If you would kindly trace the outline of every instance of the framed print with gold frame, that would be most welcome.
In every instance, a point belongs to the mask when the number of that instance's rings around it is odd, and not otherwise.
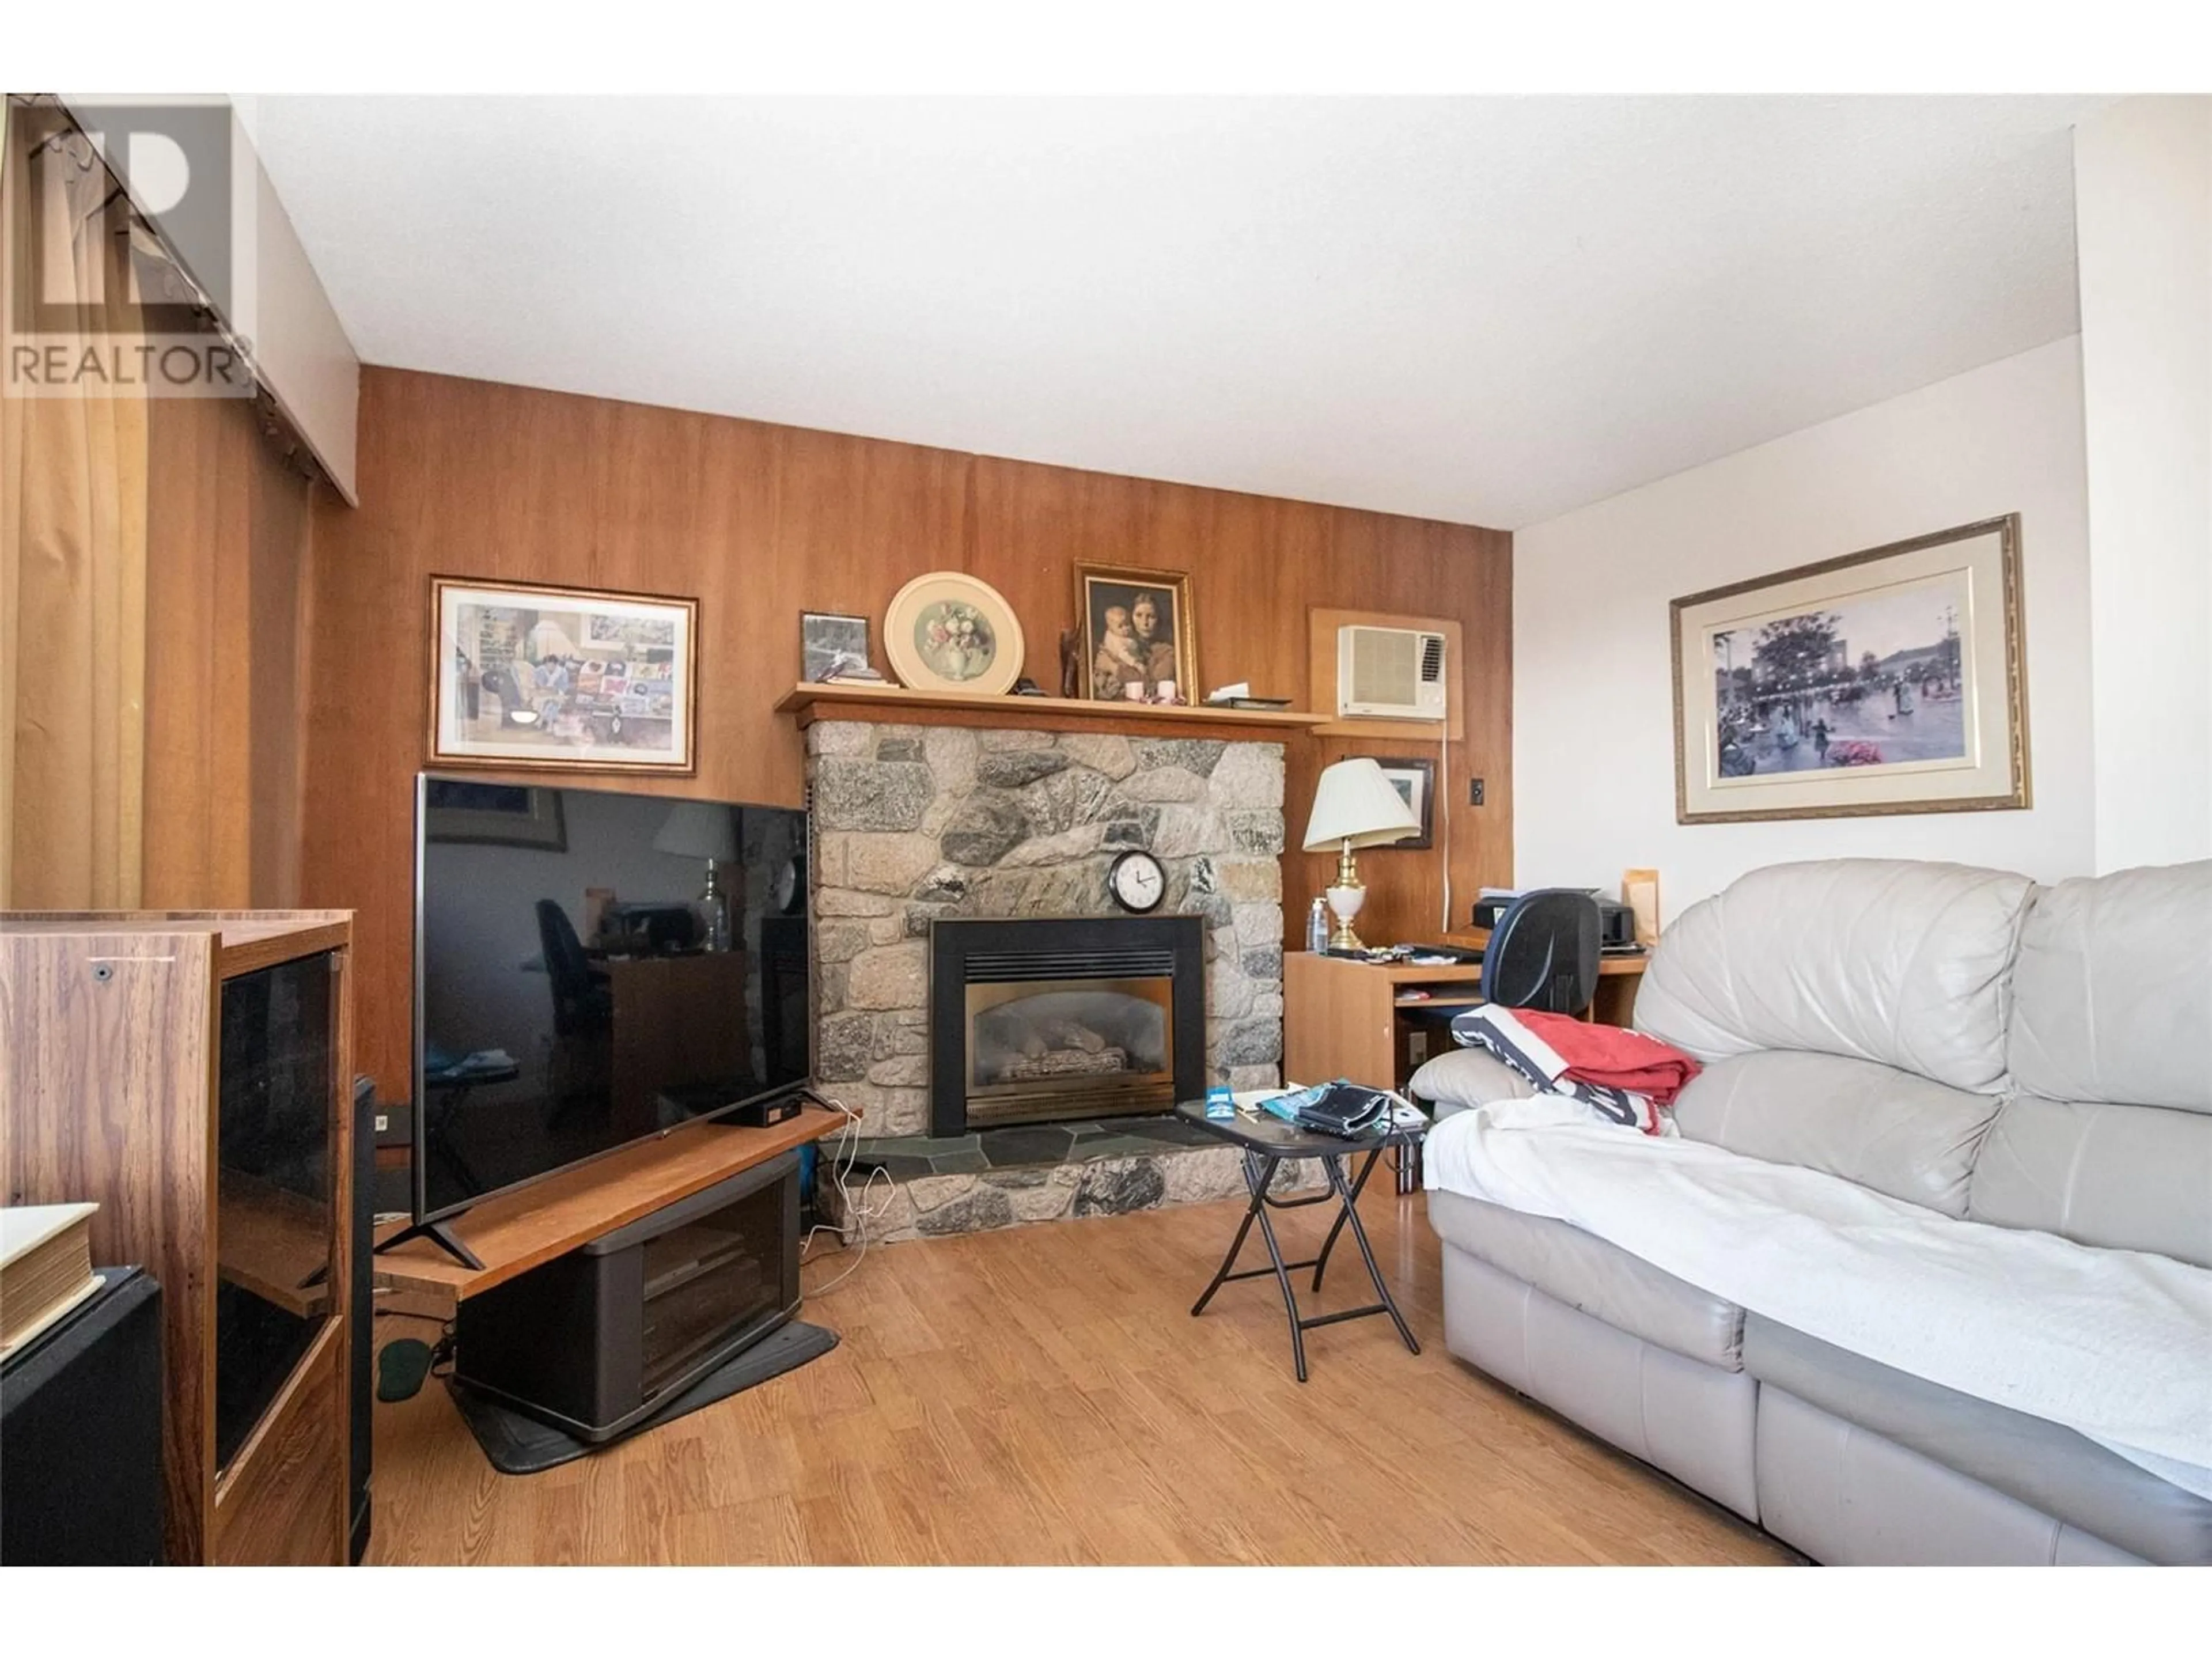
[[[1940,532],[1680,598],[1671,604],[1678,823],[1694,823],[2026,808],[2030,799],[2018,514]]]
[[[1165,705],[1195,705],[1201,698],[1197,679],[1196,633],[1188,574],[1180,572],[1079,562],[1075,567],[1078,618],[1083,652],[1079,684],[1085,698]]]
[[[687,775],[696,772],[697,600],[689,599],[434,576],[430,584],[429,757],[434,765]]]

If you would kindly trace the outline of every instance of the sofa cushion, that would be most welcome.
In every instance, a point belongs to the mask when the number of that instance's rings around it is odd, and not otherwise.
[[[2018,1087],[2048,1099],[2145,1105],[2212,1114],[2212,860],[2062,882],[2039,893],[2025,923],[2015,973],[2008,1057]]]
[[[1662,1347],[1724,1370],[1740,1370],[1742,1310],[1670,1275],[1639,1257],[1563,1221],[1529,1215],[1441,1189],[1426,1194],[1429,1223],[1443,1241],[1543,1291],[1554,1299]]]
[[[1715,1062],[1689,1085],[1675,1103],[1674,1117],[1682,1135],[1756,1158],[1820,1170],[1954,1217],[1966,1216],[1975,1152],[1999,1107],[1997,1097],[1950,1087],[1876,1061],[1798,1051],[1772,1050],[1735,1056]]]
[[[2158,1479],[2074,1431],[1937,1386],[1753,1314],[1745,1321],[1743,1364],[1759,1380],[1948,1466],[2051,1516],[2154,1562],[2212,1563],[2212,1503]]]
[[[1955,865],[1893,860],[1844,860],[1777,866],[1753,872],[1687,910],[1664,932],[1637,994],[1636,1026],[1709,1062],[1759,1049],[1796,1049],[1878,1061],[1961,1089],[1997,1092],[2006,1083],[2005,1037],[2010,967],[2032,885],[2023,876]]]
[[[1982,1145],[1973,1170],[1966,1213],[1972,1220],[2051,1232],[2087,1245],[2154,1252],[2212,1268],[2212,1115],[2155,1107],[2057,1102],[2022,1095],[2005,1103]]]

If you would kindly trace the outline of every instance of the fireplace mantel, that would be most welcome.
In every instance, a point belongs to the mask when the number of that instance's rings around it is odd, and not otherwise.
[[[1290,710],[1247,710],[1176,706],[1162,706],[1048,697],[978,695],[866,685],[802,684],[778,702],[776,711],[793,716],[801,730],[818,720],[856,720],[909,725],[944,725],[1001,729],[1083,732],[1146,737],[1182,737],[1278,741],[1328,722],[1328,716]]]

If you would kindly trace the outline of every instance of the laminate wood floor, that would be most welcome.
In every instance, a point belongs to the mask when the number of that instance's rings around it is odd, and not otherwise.
[[[1221,1564],[1759,1563],[1792,1559],[1782,1546],[1462,1365],[1443,1347],[1438,1248],[1414,1199],[1376,1194],[1361,1206],[1382,1267],[1424,1348],[1413,1357],[1381,1317],[1310,1332],[1310,1382],[1294,1381],[1279,1298],[1270,1279],[1226,1285],[1200,1319],[1187,1311],[1227,1246],[1241,1204],[1190,1206],[880,1247],[801,1316],[839,1331],[841,1346],[808,1366],[630,1441],[535,1477],[504,1477],[490,1468],[439,1382],[408,1401],[376,1405],[373,1563]],[[1312,1311],[1355,1305],[1366,1282],[1347,1240]],[[1320,1208],[1282,1218],[1286,1254],[1310,1255],[1322,1226]],[[834,1250],[806,1267],[810,1290],[842,1273],[854,1257]],[[380,1317],[377,1339],[435,1334],[425,1322]],[[1241,1266],[1266,1261],[1255,1236]]]

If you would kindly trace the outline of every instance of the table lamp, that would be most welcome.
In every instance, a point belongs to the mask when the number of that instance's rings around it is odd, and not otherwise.
[[[653,843],[657,851],[706,860],[706,881],[698,901],[703,914],[708,951],[726,951],[732,945],[730,902],[717,884],[717,861],[734,861],[738,856],[737,830],[732,808],[718,803],[688,801],[677,803]]]
[[[1385,845],[1418,834],[1420,827],[1412,810],[1373,758],[1340,760],[1327,768],[1319,778],[1303,849],[1308,852],[1340,851],[1340,861],[1335,883],[1326,890],[1328,902],[1338,921],[1328,944],[1331,950],[1358,951],[1364,948],[1352,925],[1364,902],[1364,889],[1357,874],[1353,852],[1358,848]]]

